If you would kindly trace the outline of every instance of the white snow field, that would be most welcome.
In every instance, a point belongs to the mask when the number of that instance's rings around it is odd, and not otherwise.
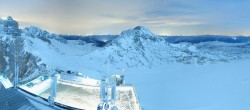
[[[250,68],[249,70],[250,61],[249,59],[245,60],[234,61],[227,63],[221,63],[201,65],[189,64],[178,64],[172,63],[167,65],[163,65],[153,69],[144,69],[136,70],[136,69],[129,71],[126,77],[127,81],[135,85],[140,101],[141,106],[145,109],[150,110],[158,109],[165,110],[250,110]]]

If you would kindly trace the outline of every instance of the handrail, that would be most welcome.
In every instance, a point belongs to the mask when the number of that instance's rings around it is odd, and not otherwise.
[[[41,98],[44,102],[45,101],[46,104],[48,101],[49,100],[38,95],[36,95],[23,89],[19,87],[18,88],[18,89],[32,96],[33,96],[32,100],[33,100],[48,107],[50,106],[45,104],[43,103],[42,103],[39,101],[34,99],[34,97],[37,97]],[[56,102],[53,104],[58,107],[60,109],[64,109],[68,110],[66,109],[75,110],[83,110],[85,109],[81,109],[73,107],[63,104]]]
[[[136,98],[137,100],[138,106],[139,104],[139,109],[142,110],[139,99],[138,97],[134,86],[131,87],[135,90],[133,90]]]

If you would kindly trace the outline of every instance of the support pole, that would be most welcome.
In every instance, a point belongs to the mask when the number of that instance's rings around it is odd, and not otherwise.
[[[115,107],[116,97],[116,83],[114,79],[111,78],[113,77],[108,77],[109,79],[110,80],[106,79],[107,80],[103,79],[101,80],[100,89],[100,95],[101,103],[98,105],[97,110],[118,110],[116,106]],[[108,90],[111,89],[111,91]],[[109,82],[110,81],[112,82]]]
[[[14,85],[14,89],[17,89],[19,85],[19,70],[18,72],[19,68],[17,66],[15,70],[16,71],[15,74]]]
[[[17,60],[16,56],[17,58],[17,54],[15,51],[15,56],[14,60],[15,58],[14,65],[15,76],[14,79],[14,89],[18,89],[19,81],[19,68],[17,64]]]
[[[55,98],[56,98],[56,94],[57,90],[56,92],[57,86],[57,75],[56,74],[52,74],[51,81],[51,92],[48,100],[51,106],[54,106]]]

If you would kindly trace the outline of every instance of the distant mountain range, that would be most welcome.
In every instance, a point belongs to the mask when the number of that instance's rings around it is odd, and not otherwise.
[[[235,36],[217,35],[198,35],[196,36],[161,36],[159,37],[164,37],[165,40],[170,43],[177,43],[186,42],[194,44],[196,43],[207,42],[217,41],[221,42],[230,43],[244,43],[250,41],[250,36]],[[86,36],[82,35],[60,35],[58,36],[62,37],[67,40],[82,40],[88,43],[93,43],[97,46],[101,47],[105,45],[114,39],[115,39],[120,35],[90,35]]]

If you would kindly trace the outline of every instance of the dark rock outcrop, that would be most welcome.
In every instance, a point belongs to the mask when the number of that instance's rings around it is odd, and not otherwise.
[[[0,19],[0,33],[4,33],[10,35],[19,36],[20,34],[19,26],[17,21],[16,21],[10,16],[6,19],[8,20],[4,20]]]

